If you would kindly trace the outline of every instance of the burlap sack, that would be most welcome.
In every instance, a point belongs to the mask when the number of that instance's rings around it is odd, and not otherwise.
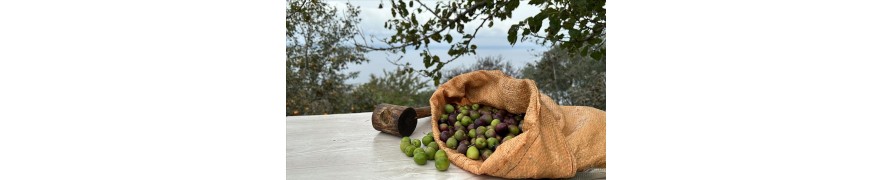
[[[507,76],[500,71],[476,71],[457,76],[440,86],[431,97],[430,102],[433,117],[440,117],[446,103],[455,102],[461,105],[476,103],[484,104],[515,113],[527,113],[523,122],[523,133],[501,145],[497,149],[486,161],[472,160],[452,149],[444,148],[452,164],[477,175],[485,174],[498,177],[511,178],[566,178],[573,177],[577,171],[581,171],[596,167],[606,167],[605,112],[591,107],[573,106],[559,106],[549,97],[539,92],[534,81],[526,79],[515,79]],[[431,122],[434,138],[441,148],[447,146],[439,138],[438,118],[432,118]]]

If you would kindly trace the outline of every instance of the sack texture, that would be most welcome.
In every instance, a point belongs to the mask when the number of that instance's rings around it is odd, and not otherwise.
[[[523,133],[500,145],[486,161],[472,160],[452,149],[444,148],[450,161],[455,165],[476,175],[484,174],[504,178],[571,178],[577,172],[597,167],[601,168],[606,167],[606,123],[605,118],[606,112],[595,108],[582,106],[559,106],[549,97],[539,92],[534,81],[527,79],[514,79],[497,70],[492,71],[476,71],[457,76],[437,88],[430,100],[430,104],[433,117],[439,117],[444,113],[442,109],[448,103],[456,103],[460,105],[479,103],[506,110],[512,113],[526,113],[523,123]],[[435,141],[442,147],[447,147],[439,138],[438,118],[432,118],[431,124]]]

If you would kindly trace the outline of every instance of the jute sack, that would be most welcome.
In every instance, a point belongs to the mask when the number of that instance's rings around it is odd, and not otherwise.
[[[444,148],[450,161],[456,166],[477,175],[485,174],[505,178],[567,178],[575,176],[576,172],[598,167],[606,167],[605,112],[591,107],[577,106],[559,106],[549,97],[539,92],[534,81],[526,79],[514,79],[499,71],[477,71],[457,76],[440,86],[433,94],[430,100],[430,104],[433,117],[439,117],[444,113],[442,109],[448,103],[457,103],[461,105],[476,103],[488,105],[514,113],[526,113],[523,123],[523,133],[499,146],[486,161],[472,160],[452,149]],[[438,118],[432,118],[431,122],[434,138],[441,148],[447,146],[439,137]]]

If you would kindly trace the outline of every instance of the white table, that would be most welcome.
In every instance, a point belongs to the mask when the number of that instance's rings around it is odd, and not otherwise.
[[[412,158],[407,156],[399,150],[400,137],[379,132],[372,127],[371,120],[371,112],[362,113],[308,116],[286,116],[286,165],[287,179],[439,179],[501,179],[496,177],[471,174],[452,164],[446,172],[437,171],[432,160],[423,166],[415,164]],[[418,119],[417,127],[410,138],[419,139],[431,131],[429,118]],[[573,179],[606,179],[606,169],[594,169],[586,172],[578,172]]]

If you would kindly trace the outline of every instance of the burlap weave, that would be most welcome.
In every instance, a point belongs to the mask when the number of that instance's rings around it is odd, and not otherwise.
[[[500,71],[476,71],[457,76],[437,88],[430,100],[433,117],[440,117],[446,103],[456,103],[463,105],[474,103],[484,104],[515,113],[527,113],[523,122],[523,133],[499,146],[495,152],[485,161],[472,160],[452,149],[444,148],[452,164],[474,174],[485,174],[498,177],[511,178],[566,178],[573,177],[577,171],[581,171],[596,167],[606,167],[606,133],[605,112],[591,107],[575,106],[559,106],[549,97],[539,92],[534,81],[526,79],[515,79],[507,76]],[[436,142],[442,147],[446,147],[439,137],[438,118],[432,118],[431,125]]]

